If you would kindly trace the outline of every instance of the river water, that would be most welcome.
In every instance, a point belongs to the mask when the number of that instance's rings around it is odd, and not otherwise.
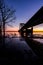
[[[34,32],[33,34],[37,37],[43,37],[43,32]],[[43,39],[38,38],[37,40],[37,38],[33,40],[40,42],[41,43],[43,43]]]
[[[32,39],[39,42],[43,44],[43,39]]]
[[[26,64],[29,63],[27,64],[31,64],[32,61],[34,64],[36,60],[37,62],[38,57],[32,49],[26,42],[27,41],[23,40],[25,39],[20,36],[17,36],[13,37],[5,38],[5,42],[6,48],[11,48],[12,51],[12,49],[15,50],[16,48],[17,52],[17,55],[21,54],[20,55],[18,59],[20,58],[20,59],[24,60]],[[39,42],[43,43],[43,39],[32,39],[35,40]],[[15,51],[14,50],[14,52],[15,52]],[[17,56],[16,55],[16,57],[17,57]],[[17,61],[18,61],[18,60],[17,59]],[[19,59],[19,61],[20,61],[20,60]]]

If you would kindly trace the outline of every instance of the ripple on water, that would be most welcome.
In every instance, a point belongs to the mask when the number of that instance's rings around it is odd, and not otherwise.
[[[43,43],[43,39],[32,39],[41,43]]]

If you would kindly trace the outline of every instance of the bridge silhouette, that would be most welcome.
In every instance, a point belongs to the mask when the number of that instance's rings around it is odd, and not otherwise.
[[[30,18],[31,19],[27,21],[25,25],[24,23],[24,27],[23,25],[21,29],[19,29],[19,31],[22,37],[26,36],[27,37],[28,36],[33,37],[33,27],[42,23],[43,23],[43,6]]]

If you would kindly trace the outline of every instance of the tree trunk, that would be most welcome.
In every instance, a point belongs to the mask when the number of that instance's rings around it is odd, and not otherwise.
[[[3,41],[2,44],[3,42],[3,47],[5,47],[5,22],[3,20]]]

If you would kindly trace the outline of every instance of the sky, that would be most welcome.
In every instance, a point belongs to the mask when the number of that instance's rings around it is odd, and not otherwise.
[[[14,30],[12,29],[16,30],[20,29],[19,28],[20,23],[25,23],[38,11],[41,7],[42,5],[43,7],[43,0],[5,0],[6,5],[8,5],[11,9],[15,9],[16,10],[15,14],[16,18],[15,23],[10,23],[10,25],[14,26],[12,28],[7,26],[7,30],[10,29]],[[38,29],[42,30],[43,28],[43,24],[41,24],[39,25],[34,27],[34,31],[36,29],[37,30]]]

